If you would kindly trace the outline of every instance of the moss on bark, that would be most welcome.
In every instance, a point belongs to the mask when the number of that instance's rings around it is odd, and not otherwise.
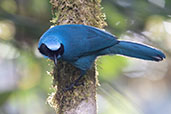
[[[80,76],[80,71],[76,68],[68,63],[67,63],[63,61],[59,61],[57,67],[54,67],[53,74],[52,72],[53,80],[53,88],[55,89],[55,93],[52,93],[48,100],[49,104],[60,114],[70,114],[66,112],[68,112],[73,109],[77,109],[75,108],[83,101],[87,101],[87,102],[91,99],[94,103],[94,108],[96,108],[96,91],[97,79],[95,73],[95,67],[88,71],[86,75],[80,82],[83,83],[79,86],[75,87],[75,89],[73,90],[67,91],[63,91],[64,88],[68,85],[69,85]],[[105,19],[105,15],[101,12],[102,8],[100,4],[102,0],[49,0],[52,5],[52,10],[53,18],[51,21],[54,25],[69,24],[81,24],[93,26],[100,28],[102,28],[107,25],[106,24]]]

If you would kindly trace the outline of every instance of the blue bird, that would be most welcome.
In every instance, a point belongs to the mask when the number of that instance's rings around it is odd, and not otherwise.
[[[57,60],[61,59],[70,63],[76,67],[81,70],[81,76],[72,84],[67,89],[71,89],[85,74],[88,69],[90,69],[95,60],[98,56],[107,55],[111,55],[118,54],[131,57],[147,60],[155,61],[159,61],[164,60],[165,56],[160,50],[141,44],[125,41],[121,41],[116,39],[116,37],[108,32],[102,30],[94,27],[85,25],[72,24],[70,25],[59,25],[51,28],[45,32],[42,36],[39,41],[38,48],[40,52],[43,56],[52,60],[53,60],[55,65],[57,65]]]

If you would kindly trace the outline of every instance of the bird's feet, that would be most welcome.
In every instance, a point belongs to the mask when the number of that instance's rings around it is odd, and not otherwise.
[[[75,89],[76,86],[84,85],[84,82],[80,82],[80,80],[76,81],[73,82],[75,83],[72,83],[64,88],[64,91],[69,91]]]
[[[81,82],[80,81],[85,74],[85,71],[81,71],[81,74],[78,79],[77,79],[72,83],[68,86],[65,87],[64,90],[65,91],[73,90],[75,86],[79,86],[84,84],[85,83]],[[79,82],[80,82],[80,83],[79,84]]]
[[[65,87],[64,90],[65,91],[73,90],[75,85],[73,82],[71,85],[70,83],[70,85]]]

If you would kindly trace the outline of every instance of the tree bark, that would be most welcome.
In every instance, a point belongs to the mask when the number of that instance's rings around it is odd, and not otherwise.
[[[76,68],[68,63],[67,63],[63,61],[59,61],[57,67],[54,67],[53,74],[52,72],[53,80],[53,88],[55,88],[55,93],[52,93],[50,97],[48,99],[49,104],[56,110],[57,114],[96,114],[97,112],[96,99],[96,92],[97,80],[95,72],[95,67],[88,71],[86,75],[80,82],[83,83],[79,86],[75,87],[75,89],[67,91],[63,91],[64,88],[69,85],[80,76],[80,71]],[[53,25],[70,24],[81,24],[94,26],[99,28],[103,28],[106,24],[104,20],[105,20],[105,17],[101,10],[102,9],[100,4],[102,0],[50,0],[51,5],[52,3],[52,7],[53,19],[50,21],[55,24]]]

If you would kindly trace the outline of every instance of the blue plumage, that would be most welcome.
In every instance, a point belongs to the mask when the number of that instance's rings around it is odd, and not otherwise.
[[[161,51],[148,46],[136,43],[124,41],[120,41],[116,39],[116,37],[111,34],[107,32],[91,26],[72,24],[74,25],[61,25],[50,28],[47,32],[44,33],[40,39],[39,43],[38,48],[41,54],[45,55],[44,56],[54,60],[55,64],[57,64],[57,59],[61,59],[68,62],[72,64],[83,72],[82,75],[89,69],[90,69],[97,56],[112,54],[118,54],[142,59],[146,60],[159,61],[164,60],[162,59],[166,57],[165,56]]]
[[[104,56],[106,54],[118,54],[127,56],[141,59],[155,61],[159,61],[164,60],[162,59],[166,57],[165,56],[161,51],[151,47],[147,46],[143,44],[141,44],[125,41],[120,41],[119,43],[107,49],[102,51],[103,54],[104,52]]]

